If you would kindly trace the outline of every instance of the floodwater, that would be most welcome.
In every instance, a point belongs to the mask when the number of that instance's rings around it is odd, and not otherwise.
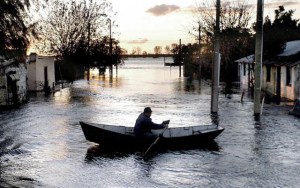
[[[263,114],[260,122],[255,122],[253,116],[253,103],[251,98],[246,97],[243,103],[240,102],[241,94],[236,92],[230,100],[220,93],[219,106],[219,125],[226,129],[215,141],[216,147],[210,148],[196,148],[157,152],[148,160],[143,160],[140,152],[121,153],[117,152],[103,153],[96,144],[86,141],[79,125],[79,121],[84,121],[129,126],[133,126],[136,118],[145,106],[151,106],[153,111],[152,116],[153,121],[158,123],[164,120],[171,119],[170,127],[190,126],[213,123],[210,113],[210,84],[204,80],[200,83],[194,80],[190,85],[184,78],[179,78],[178,67],[163,67],[163,58],[128,59],[113,77],[103,76],[99,77],[96,71],[92,72],[92,78],[88,81],[84,79],[74,82],[70,88],[65,88],[47,97],[42,94],[31,95],[29,102],[18,109],[0,112],[0,187],[132,187],[251,187],[300,187],[300,119],[287,114],[292,106],[285,105],[265,104]]]

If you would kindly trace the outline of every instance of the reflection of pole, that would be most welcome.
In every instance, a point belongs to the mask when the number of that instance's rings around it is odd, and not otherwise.
[[[198,30],[199,34],[198,32],[199,37],[198,35],[199,45],[199,57],[198,62],[199,60],[198,64],[199,62],[198,73],[198,80],[201,81],[201,57],[200,59],[201,53],[201,26],[199,21],[199,26]]]
[[[255,69],[254,98],[254,115],[258,118],[259,118],[261,109],[260,96],[261,98],[261,87],[262,67],[262,61],[263,35],[263,0],[257,0],[257,18],[256,33],[256,37],[255,56]]]
[[[90,35],[91,35],[90,31],[91,25],[89,21],[88,26],[88,59],[90,60],[90,55],[91,55],[90,50],[91,52],[90,47],[90,37],[91,39]],[[89,61],[88,60],[88,65],[87,76],[87,80],[90,80],[90,61]]]
[[[219,54],[220,46],[220,0],[217,0],[216,13],[216,18],[215,37],[215,49],[213,69],[212,82],[212,92],[211,109],[211,113],[218,113],[218,103],[219,93],[218,89],[219,85],[220,65],[220,52]]]
[[[118,63],[116,59],[115,59],[116,73],[116,77],[118,74]],[[115,58],[117,55],[117,44],[115,44]]]
[[[109,30],[110,34],[109,41],[110,39],[109,44],[109,48],[110,62],[110,75],[114,74],[113,73],[113,69],[112,54],[112,44],[111,29],[111,19],[109,19]]]
[[[179,77],[181,77],[181,65],[182,59],[182,55],[181,52],[182,54],[181,49],[181,39],[179,39]]]
[[[219,118],[218,114],[214,113],[212,113],[211,116],[212,123],[218,126],[219,126]]]

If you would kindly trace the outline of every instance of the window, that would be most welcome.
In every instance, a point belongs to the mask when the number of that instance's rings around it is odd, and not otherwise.
[[[271,81],[271,66],[270,65],[266,65],[267,72],[266,77],[266,81],[269,82]]]
[[[244,63],[243,66],[243,76],[246,76],[246,65],[248,64]]]
[[[291,85],[291,68],[287,66],[286,69],[286,85]]]

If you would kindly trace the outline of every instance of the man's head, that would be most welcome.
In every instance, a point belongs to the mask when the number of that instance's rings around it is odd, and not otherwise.
[[[144,110],[144,114],[149,117],[151,116],[152,111],[150,107],[146,107]]]

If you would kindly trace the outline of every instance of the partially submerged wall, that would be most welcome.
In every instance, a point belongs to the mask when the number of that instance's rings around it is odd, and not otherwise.
[[[18,104],[27,101],[27,71],[25,65],[22,63],[18,64],[13,64],[9,66],[3,67],[0,70],[0,106],[9,106]]]

